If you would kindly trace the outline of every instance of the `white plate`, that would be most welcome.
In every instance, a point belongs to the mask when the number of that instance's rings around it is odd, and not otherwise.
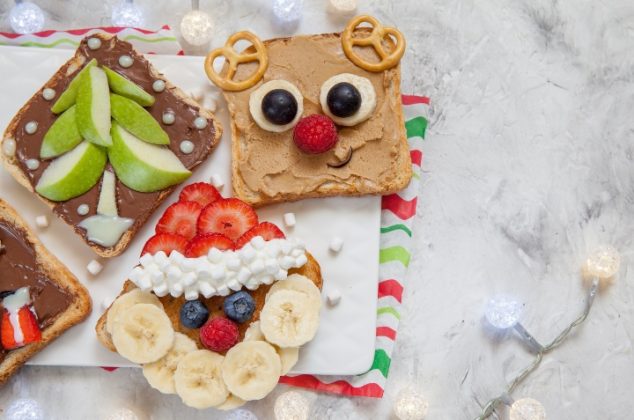
[[[374,352],[377,296],[380,216],[380,197],[364,197],[360,198],[334,198],[310,200],[268,207],[258,212],[261,219],[274,222],[289,234],[302,239],[321,265],[324,279],[324,296],[332,289],[338,289],[344,297],[336,308],[329,308],[324,299],[319,332],[313,341],[304,347],[293,373],[332,374],[360,374],[370,367]],[[41,365],[97,366],[132,366],[129,362],[103,348],[95,338],[94,327],[103,310],[102,302],[116,296],[128,272],[137,262],[137,258],[146,239],[152,235],[155,224],[164,210],[178,195],[173,194],[138,233],[126,252],[118,257],[104,261],[104,269],[97,277],[89,276],[85,267],[95,256],[70,227],[52,215],[46,206],[20,186],[4,169],[0,169],[0,196],[9,202],[33,226],[36,215],[45,214],[51,215],[51,227],[37,231],[42,241],[90,290],[94,306],[93,313],[86,322],[70,330],[31,360],[28,364]],[[0,127],[3,131],[11,118],[71,55],[72,51],[13,47],[0,47]],[[203,57],[152,56],[147,57],[167,78],[187,92],[210,87],[203,73]],[[207,180],[216,172],[226,181],[224,196],[230,193],[230,135],[225,133],[219,146],[205,163],[200,166],[190,181]],[[346,241],[339,255],[332,255],[328,249],[329,240],[337,234]],[[282,215],[286,212],[295,212],[298,224],[291,232],[283,226]],[[217,116],[228,133],[229,125],[226,109],[223,105]]]

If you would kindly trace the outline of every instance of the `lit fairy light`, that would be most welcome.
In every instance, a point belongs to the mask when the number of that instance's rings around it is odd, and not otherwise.
[[[292,27],[297,25],[301,20],[303,13],[303,0],[273,0],[273,4],[272,8],[273,14],[280,25],[284,27]]]
[[[239,408],[238,409],[234,409],[227,413],[223,420],[258,420],[258,417],[252,412],[248,410]]]
[[[29,398],[20,398],[11,402],[4,411],[4,419],[9,420],[45,420],[44,411],[38,402]]]
[[[139,416],[135,412],[128,408],[122,407],[109,414],[106,418],[106,420],[139,420]]]
[[[357,10],[358,0],[329,0],[328,7],[328,11],[335,14],[339,14],[344,16],[348,16],[354,14]]]
[[[399,392],[394,405],[394,415],[400,420],[423,420],[427,414],[429,405],[427,401],[420,392],[419,392],[412,387],[407,387]]]
[[[511,406],[509,416],[510,420],[545,420],[546,416],[544,406],[538,401],[531,398],[524,398],[515,401]]]
[[[603,245],[594,251],[588,258],[586,262],[586,269],[589,275],[601,279],[605,279],[612,278],[618,271],[620,267],[620,256],[618,252],[613,246]]]
[[[141,27],[144,23],[144,18],[142,9],[130,0],[124,0],[114,7],[112,11],[111,21],[114,26],[123,27]]]
[[[275,402],[274,408],[274,412],[276,420],[308,420],[310,408],[308,400],[298,392],[294,391],[287,391],[279,396]]]
[[[500,295],[490,299],[485,308],[485,317],[492,326],[499,329],[506,329],[514,327],[519,321],[522,310],[521,304],[517,301],[509,297]]]
[[[16,1],[16,5],[11,10],[9,14],[9,23],[14,32],[21,34],[27,34],[41,31],[44,25],[45,19],[44,13],[40,7],[33,3],[28,1]]]
[[[180,30],[183,37],[188,44],[195,46],[200,46],[208,44],[212,38],[214,27],[213,21],[210,15],[204,12],[195,9],[185,14],[180,24]]]

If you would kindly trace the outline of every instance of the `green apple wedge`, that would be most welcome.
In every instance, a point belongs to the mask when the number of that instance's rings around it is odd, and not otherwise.
[[[58,114],[63,112],[75,104],[76,100],[77,93],[81,76],[85,73],[87,69],[96,65],[97,63],[96,59],[92,59],[81,69],[69,84],[65,91],[61,94],[57,100],[53,105],[51,109],[53,113]]]
[[[121,125],[124,129],[143,141],[154,144],[165,145],[170,143],[169,137],[159,124],[148,111],[132,100],[116,94],[110,94],[110,101],[111,113],[114,120]]]
[[[125,97],[133,100],[142,106],[146,107],[154,104],[155,98],[138,85],[115,71],[103,66],[103,70],[105,71],[111,91]]]
[[[83,138],[97,145],[109,147],[112,143],[110,136],[111,121],[110,98],[109,87],[105,73],[101,68],[93,66],[83,75],[79,83],[76,102],[76,121],[79,131]]]
[[[133,190],[141,192],[155,192],[180,183],[189,177],[191,173],[181,162],[175,154],[165,146],[150,144],[143,141],[128,132],[115,122],[112,128],[113,145],[108,150],[108,156],[117,176],[122,183]]]
[[[77,127],[75,118],[76,114],[76,106],[73,105],[60,115],[51,126],[44,136],[40,151],[40,157],[43,159],[49,159],[63,154],[74,148],[83,140]]]
[[[107,154],[104,149],[91,143],[84,141],[71,151],[54,160],[44,171],[35,188],[38,193],[47,199],[58,202],[65,201],[83,194],[92,188],[100,179],[107,161]]]

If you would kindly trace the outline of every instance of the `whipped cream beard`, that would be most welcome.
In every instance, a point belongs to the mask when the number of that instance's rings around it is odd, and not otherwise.
[[[213,296],[227,296],[233,291],[239,291],[243,286],[253,291],[263,284],[271,284],[275,281],[287,279],[289,269],[302,267],[308,261],[304,244],[294,239],[275,239],[266,241],[258,235],[242,248],[235,251],[221,251],[213,247],[206,256],[195,258],[188,258],[173,250],[168,257],[163,251],[153,255],[145,254],[140,259],[140,264],[131,271],[129,278],[140,289],[147,292],[151,291],[160,297],[168,295],[179,297],[184,294],[186,300],[195,300],[200,295],[207,299]]]

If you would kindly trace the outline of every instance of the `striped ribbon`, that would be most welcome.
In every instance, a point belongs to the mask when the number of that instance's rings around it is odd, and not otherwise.
[[[427,112],[430,100],[426,97],[403,95],[402,99],[407,134],[414,175],[409,185],[401,192],[383,197],[380,235],[380,256],[377,320],[374,360],[368,372],[357,376],[326,376],[302,375],[281,377],[280,383],[310,389],[349,396],[359,396],[380,398],[383,396],[400,318],[400,309],[404,287],[403,283],[411,257],[412,226],[417,203],[423,154],[422,145],[427,125]]]

